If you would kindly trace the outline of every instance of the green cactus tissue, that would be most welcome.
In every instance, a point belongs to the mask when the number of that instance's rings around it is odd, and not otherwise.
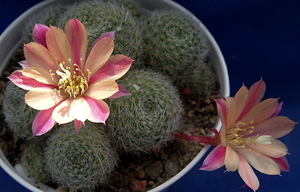
[[[112,146],[105,133],[94,124],[89,122],[85,125],[84,129],[81,129],[79,133],[76,133],[72,123],[61,125],[51,136],[48,141],[45,151],[46,164],[54,181],[66,188],[74,190],[83,189],[93,189],[100,183],[105,182],[110,173],[114,170],[117,164],[118,156]]]
[[[112,112],[107,122],[108,130],[113,140],[115,145],[127,152],[140,153],[151,149],[155,149],[166,144],[166,142],[172,140],[172,132],[174,132],[180,127],[180,121],[182,118],[183,106],[179,96],[178,91],[172,84],[171,80],[166,76],[148,69],[149,70],[140,70],[131,70],[120,82],[132,95],[116,99],[111,99],[108,103]]]

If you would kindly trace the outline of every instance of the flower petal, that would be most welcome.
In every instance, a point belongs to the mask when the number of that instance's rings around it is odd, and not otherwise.
[[[53,128],[53,127],[56,123],[52,118],[52,113],[55,107],[53,107],[47,110],[43,110],[38,113],[35,118],[32,124],[33,137],[34,136],[42,135],[46,133],[51,129]]]
[[[73,98],[69,98],[60,103],[54,110],[52,116],[52,117],[57,123],[61,124],[68,123],[76,119],[77,120],[83,122],[90,116],[91,112],[90,113],[90,108],[88,104],[84,98],[80,97],[75,99]]]
[[[282,171],[289,171],[289,165],[287,159],[284,157],[278,158],[274,158],[270,157],[276,164],[277,162],[277,164]]]
[[[109,38],[113,40],[115,36],[115,31],[111,31],[113,32],[108,32],[103,34],[95,40],[91,47],[90,46],[90,50],[95,46],[95,44],[103,38],[105,37]],[[88,56],[90,52],[90,51],[89,51]]]
[[[254,106],[260,102],[264,95],[265,94],[266,86],[265,82],[261,79],[261,80],[255,83],[250,87],[249,92],[247,99],[247,101],[244,107],[243,106],[243,110],[237,120],[238,121],[244,117]]]
[[[88,90],[84,93],[84,96],[88,96],[89,97],[97,100],[101,100],[109,97],[116,93],[119,89],[118,84],[113,80],[107,80],[103,81],[100,81],[93,84],[89,86]]]
[[[256,136],[257,134],[262,135],[269,135],[273,137],[274,138],[279,138],[291,132],[293,129],[296,123],[288,118],[284,116],[276,116],[269,119],[268,119],[260,124],[255,126],[255,131],[251,134],[247,135],[247,137]]]
[[[75,99],[74,98],[71,104],[70,113],[75,119],[80,121],[83,122],[90,116],[91,112],[88,102],[82,97],[79,97]]]
[[[90,117],[88,119],[89,121],[97,123],[105,123],[105,122],[109,115],[110,111],[108,106],[105,102],[101,100],[97,100],[87,97],[85,97],[85,99],[89,105],[91,113]]]
[[[75,119],[74,122],[74,126],[77,134],[79,132],[83,125],[83,122]]]
[[[278,102],[278,106],[276,110],[271,117],[273,117],[277,116],[280,112],[282,108],[283,102],[279,103]]]
[[[65,27],[65,32],[68,39],[71,47],[72,61],[78,65],[81,66],[85,60],[85,56],[87,49],[87,35],[86,30],[82,23],[76,19],[73,19],[68,21]]]
[[[46,34],[49,29],[49,27],[45,25],[41,24],[35,24],[34,28],[33,29],[33,36],[32,36],[34,41],[42,45],[47,48],[46,39]]]
[[[119,98],[125,96],[127,96],[132,95],[128,92],[127,91],[124,87],[119,84],[118,85],[119,89],[116,93],[109,97],[110,98]]]
[[[26,68],[30,67],[27,62],[26,60],[22,60],[24,61],[19,61],[18,63],[23,69]]]
[[[218,114],[221,120],[223,126],[226,127],[227,127],[227,115],[226,104],[226,100],[225,98],[221,98],[219,99],[215,99],[216,104],[218,112]]]
[[[69,98],[63,101],[55,107],[55,108],[52,114],[52,117],[57,123],[62,124],[68,123],[74,120],[75,119],[70,112],[72,101],[73,103],[73,99],[71,98]]]
[[[285,144],[278,140],[271,138],[270,140],[271,144],[261,144],[253,142],[254,143],[248,144],[247,143],[247,148],[248,148],[264,155],[276,158],[280,158],[286,155],[288,150]]]
[[[199,170],[212,171],[217,169],[223,166],[224,165],[224,161],[225,157],[226,147],[221,146],[223,145],[218,145],[218,146],[214,148],[211,152],[205,159],[202,165]]]
[[[54,106],[65,99],[65,98],[59,96],[53,89],[43,88],[38,88],[31,90],[25,94],[25,102],[31,107],[37,110],[44,110],[52,108]]]
[[[218,114],[220,118],[222,125],[222,127],[220,131],[221,143],[221,145],[225,146],[227,145],[226,143],[226,139],[225,137],[226,133],[226,129],[230,126],[226,125],[228,124],[227,119],[227,114],[226,103],[226,99],[224,98],[220,98],[215,100],[217,107]]]
[[[238,170],[239,174],[245,183],[254,191],[256,191],[259,187],[259,183],[258,179],[253,170],[249,164],[243,157],[239,156],[239,166]]]
[[[49,71],[49,70],[56,71],[57,67],[57,63],[55,59],[45,47],[37,43],[33,42],[30,43],[25,45],[24,46],[24,55],[26,59],[27,63],[30,67],[39,67]]]
[[[69,67],[73,67],[73,63],[71,64],[68,63],[69,59],[71,59],[71,49],[70,44],[65,33],[59,28],[51,26],[46,34],[46,40],[48,49],[51,54],[57,61],[57,63],[59,63],[66,62],[66,63]]]
[[[126,56],[122,55],[114,55],[116,56],[111,56],[105,64],[92,76],[91,77],[89,81],[89,84],[93,84],[95,82],[100,80],[104,80],[109,79],[116,80],[123,76],[129,69],[133,61],[132,59]]]
[[[240,151],[239,149],[239,154],[257,170],[261,172],[262,173],[270,175],[278,175],[280,174],[280,170],[278,165],[270,158],[255,151],[249,151],[242,149]]]
[[[52,85],[42,83],[37,81],[37,80],[27,77],[23,75],[22,70],[17,70],[13,72],[8,78],[9,79],[16,85],[21,88],[27,90],[31,90],[37,88],[48,88],[52,89],[56,88]]]
[[[29,67],[31,68],[26,68],[22,70],[22,74],[26,77],[28,77],[34,79],[39,82],[43,83],[44,84],[52,85],[56,87],[57,87],[58,78],[57,80],[56,77],[56,76],[51,77],[51,74],[47,71],[44,70],[44,69],[36,67]]]
[[[235,98],[230,97],[226,98],[226,102],[227,116],[227,122],[231,123],[237,121],[237,119],[240,115],[244,108],[248,97],[248,91],[247,87],[243,86],[237,91],[237,92],[234,97]]]
[[[87,58],[84,66],[83,71],[90,71],[90,76],[91,76],[103,66],[107,61],[110,57],[113,51],[114,45],[114,44],[113,40],[107,37],[105,37],[103,38],[97,42],[91,50]]]
[[[238,169],[239,165],[239,158],[237,154],[232,148],[227,146],[226,148],[226,152],[225,156],[224,163],[226,167],[226,171],[236,171]]]
[[[253,121],[254,125],[256,125],[264,121],[272,116],[277,109],[278,107],[278,100],[274,98],[270,98],[261,102],[255,106],[240,120],[245,123]]]

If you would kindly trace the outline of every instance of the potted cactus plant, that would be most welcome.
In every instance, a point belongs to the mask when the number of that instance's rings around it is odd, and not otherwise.
[[[73,190],[91,189],[96,190],[99,185],[105,185],[112,189],[117,186],[109,187],[109,177],[118,178],[120,172],[114,172],[120,161],[139,157],[145,153],[159,154],[174,139],[174,135],[183,125],[185,102],[181,98],[200,99],[204,100],[212,94],[218,93],[224,96],[229,94],[227,71],[223,58],[217,45],[205,27],[185,9],[171,1],[163,0],[152,2],[145,0],[134,1],[118,0],[107,2],[99,0],[74,2],[70,0],[63,3],[54,0],[41,3],[24,14],[26,23],[24,28],[21,18],[13,24],[10,30],[22,29],[23,33],[9,43],[14,45],[16,40],[25,43],[24,50],[25,60],[19,63],[23,66],[11,73],[4,92],[3,111],[7,124],[16,138],[23,141],[25,148],[19,162],[13,167],[2,153],[1,166],[27,188],[34,191],[54,191],[55,186]],[[190,169],[204,154],[209,146],[205,146],[184,169],[177,174],[169,172],[169,176],[176,175],[165,184],[146,182],[145,177],[155,180],[152,168],[159,171],[168,166],[155,162],[145,166],[146,173],[135,165],[134,169],[140,178],[130,181],[131,191],[145,191],[147,186],[154,191],[163,191]],[[1,70],[4,71],[8,61],[16,47],[9,47],[1,65]],[[6,40],[9,32],[5,32],[0,39],[0,44]],[[220,129],[220,124],[216,124],[216,128]],[[127,168],[134,165],[129,163]],[[171,166],[173,161],[168,161]],[[43,65],[44,61],[48,68]]]

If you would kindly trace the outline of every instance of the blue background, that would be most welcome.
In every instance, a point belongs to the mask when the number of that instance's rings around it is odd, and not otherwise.
[[[214,37],[219,45],[227,64],[230,79],[231,95],[235,93],[243,83],[247,86],[251,85],[262,77],[267,84],[267,88],[266,97],[271,97],[280,98],[280,101],[284,101],[283,109],[280,115],[288,116],[296,122],[300,122],[300,82],[299,78],[300,66],[300,0],[203,0],[174,0],[189,10],[201,20]],[[201,160],[193,170],[175,184],[170,191],[175,192],[252,192],[250,188],[239,188],[244,184],[237,172],[232,172],[224,173],[224,168],[211,172],[197,171],[203,162]],[[299,138],[300,134],[299,125],[296,126],[293,132],[281,139],[288,147],[290,153],[287,157],[290,164],[290,172],[283,172],[281,176],[270,176],[257,173],[261,184],[258,192],[300,192],[300,161]],[[12,0],[2,0],[0,6],[0,34],[15,19],[30,7],[40,2],[42,0],[28,0],[24,1]],[[15,181],[0,168],[0,192],[26,192],[29,191]]]

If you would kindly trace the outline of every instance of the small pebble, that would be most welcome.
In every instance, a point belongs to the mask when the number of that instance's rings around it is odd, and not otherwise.
[[[150,180],[148,183],[149,186],[152,186],[156,183],[154,181]]]
[[[64,187],[59,186],[56,190],[56,192],[67,192],[69,191],[63,188]]]
[[[165,170],[167,174],[172,176],[178,173],[179,169],[178,161],[175,159],[170,159],[166,161],[164,167]]]
[[[157,183],[160,184],[166,181],[165,180],[165,179],[161,177],[158,177],[157,179]]]
[[[145,167],[145,172],[150,179],[152,180],[156,180],[157,178],[158,177],[159,177],[163,170],[163,166],[161,162],[160,161],[156,161],[156,162],[150,164],[146,166]]]
[[[141,192],[145,191],[145,190],[147,186],[147,181],[143,180],[142,181],[140,180],[136,180],[132,182],[130,187],[132,188],[130,189],[134,192]]]
[[[136,167],[136,171],[138,171],[144,168],[143,167],[143,166],[140,165]]]
[[[143,179],[144,178],[146,174],[145,174],[144,170],[140,169],[138,172],[138,177],[139,179]]]

